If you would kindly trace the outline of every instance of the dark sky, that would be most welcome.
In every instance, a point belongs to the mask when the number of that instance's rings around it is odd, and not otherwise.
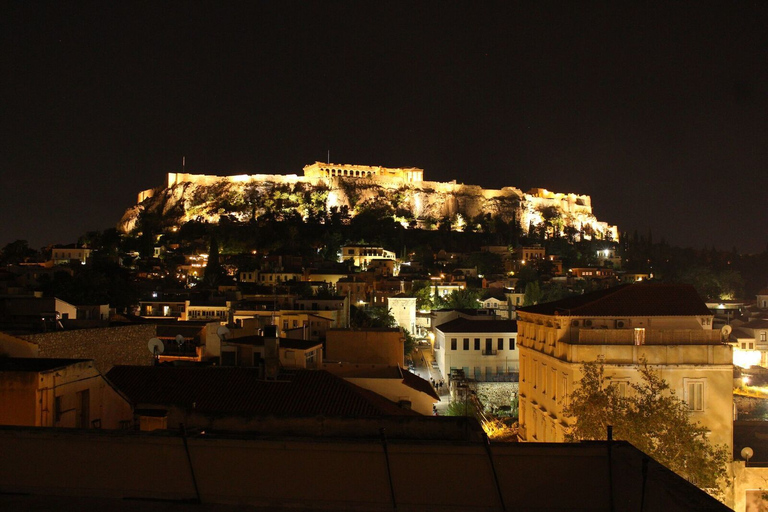
[[[26,238],[33,247],[75,241],[84,231],[112,227],[141,190],[165,183],[166,172],[178,170],[185,155],[188,172],[227,174],[250,173],[300,173],[303,165],[325,158],[329,148],[332,162],[422,167],[428,180],[455,180],[489,187],[545,188],[591,195],[596,216],[630,233],[635,229],[676,245],[762,251],[768,242],[768,5],[763,2],[603,2],[487,2],[290,2],[282,1],[234,3],[164,2],[5,2],[0,9],[0,245]]]

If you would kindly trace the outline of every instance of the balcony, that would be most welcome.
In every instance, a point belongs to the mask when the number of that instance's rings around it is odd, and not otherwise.
[[[717,330],[695,330],[691,329],[671,330],[645,330],[640,340],[633,329],[580,329],[578,333],[578,344],[589,345],[710,345],[721,345],[721,332]],[[564,342],[569,343],[566,338]]]
[[[483,350],[482,353],[483,356],[493,356],[497,355],[497,350]]]

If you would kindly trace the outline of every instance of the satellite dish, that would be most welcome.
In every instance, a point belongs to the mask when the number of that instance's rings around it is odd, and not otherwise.
[[[151,338],[148,343],[148,348],[150,352],[154,355],[160,354],[164,352],[164,345],[162,341],[158,338]]]
[[[754,453],[752,448],[747,446],[742,449],[740,453],[741,453],[742,458],[749,462],[749,460],[753,457]]]
[[[184,344],[185,343],[185,339],[183,335],[179,334],[175,337],[175,339],[176,343],[180,346]]]
[[[729,336],[732,332],[732,327],[729,325],[725,325],[721,328],[721,332],[723,340],[727,340]]]
[[[221,326],[217,328],[217,333],[221,340],[222,339],[226,339],[226,337],[230,334],[230,330],[225,326]]]

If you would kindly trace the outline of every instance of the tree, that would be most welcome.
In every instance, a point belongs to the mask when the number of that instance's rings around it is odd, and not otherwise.
[[[219,260],[219,246],[216,237],[212,235],[211,238],[209,254],[207,264],[204,271],[204,281],[207,286],[214,287],[218,285],[222,278],[224,273]]]
[[[34,250],[29,248],[27,240],[17,240],[7,244],[0,251],[0,264],[4,265],[17,264],[26,260],[27,258],[35,256],[38,253]]]
[[[452,309],[477,309],[481,306],[478,301],[479,295],[479,291],[467,288],[463,288],[461,289],[452,291],[450,294],[445,297],[445,306]]]
[[[687,404],[672,393],[668,383],[642,361],[638,369],[642,381],[629,384],[630,391],[623,397],[616,385],[606,384],[604,364],[600,361],[582,364],[583,377],[569,398],[569,404],[563,412],[576,420],[566,436],[569,441],[605,439],[607,425],[613,425],[614,438],[625,440],[698,486],[719,495],[727,479],[726,467],[728,452],[725,446],[712,446],[707,438],[707,429],[699,423],[691,421]]]
[[[526,284],[525,289],[524,302],[524,306],[535,305],[542,301],[543,293],[540,286],[539,281],[534,281]]]

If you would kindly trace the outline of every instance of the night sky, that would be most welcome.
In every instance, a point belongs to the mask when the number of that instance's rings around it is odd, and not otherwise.
[[[548,3],[408,2],[290,2],[278,1],[229,4],[189,2],[4,2],[0,8],[0,188],[0,245],[26,238],[35,249],[51,243],[72,243],[85,231],[113,227],[141,190],[164,184],[167,172],[180,170],[183,155],[189,172],[215,174],[300,173],[303,166],[330,155],[331,162],[424,168],[426,180],[463,182],[488,187],[542,188],[591,195],[596,216],[630,233],[636,229],[676,245],[762,252],[768,242],[768,6],[765,2]]]

